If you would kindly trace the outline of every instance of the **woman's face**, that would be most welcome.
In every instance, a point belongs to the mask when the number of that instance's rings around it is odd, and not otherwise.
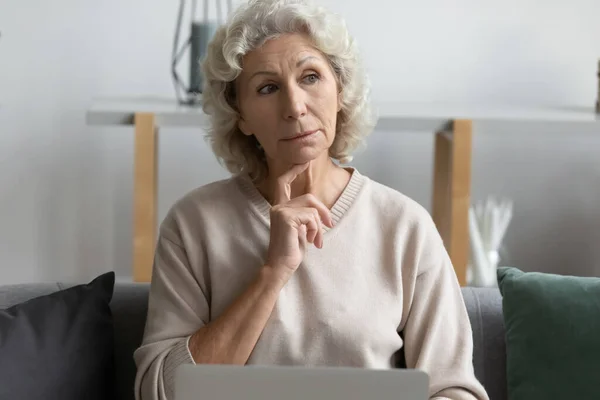
[[[288,34],[266,42],[262,47],[248,53],[243,59],[243,70],[237,81],[238,105],[241,115],[239,126],[242,132],[247,135],[254,135],[266,153],[267,161],[278,165],[301,164],[315,159],[321,155],[327,154],[335,136],[337,114],[340,108],[340,98],[336,78],[327,59],[315,48],[306,36],[299,34]]]

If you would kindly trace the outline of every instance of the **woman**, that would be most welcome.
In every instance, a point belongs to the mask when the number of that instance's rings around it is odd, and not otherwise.
[[[369,111],[366,81],[358,63],[357,50],[342,21],[326,11],[299,0],[257,0],[241,6],[213,38],[203,69],[207,82],[203,95],[205,111],[211,116],[210,140],[215,153],[234,176],[196,189],[177,202],[161,224],[150,292],[148,318],[142,346],[134,353],[137,366],[136,397],[140,400],[172,400],[174,369],[184,363],[203,363],[350,366],[369,368],[392,368],[399,362],[428,372],[432,399],[487,399],[486,393],[474,375],[472,363],[472,333],[457,280],[443,244],[427,211],[407,197],[360,174],[356,169],[340,167],[335,161],[346,162],[373,126]]]

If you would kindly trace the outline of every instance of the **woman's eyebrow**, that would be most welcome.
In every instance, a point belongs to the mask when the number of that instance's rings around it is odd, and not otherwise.
[[[255,77],[259,75],[277,76],[277,73],[273,71],[268,71],[264,70],[262,71],[258,71],[251,75],[250,79],[249,77],[249,81],[250,81]]]
[[[277,76],[277,72],[265,70],[261,70],[256,72],[251,75],[248,81],[252,81],[256,76],[262,75],[273,76]],[[296,67],[300,67],[301,66],[305,63],[309,61],[315,60],[319,60],[320,59],[316,57],[311,55],[305,57],[301,59],[296,63]]]
[[[312,60],[320,60],[316,57],[311,55],[303,58],[296,63],[296,67],[299,67],[306,62]]]

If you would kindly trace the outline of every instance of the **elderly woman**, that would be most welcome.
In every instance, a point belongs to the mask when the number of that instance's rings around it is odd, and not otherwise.
[[[429,214],[411,199],[362,175],[357,169],[343,166],[373,127],[369,111],[366,80],[360,67],[356,48],[341,19],[323,9],[299,0],[255,0],[241,6],[215,34],[203,67],[207,82],[203,95],[205,112],[211,116],[210,140],[215,154],[234,176],[193,190],[176,203],[161,224],[150,291],[148,316],[143,343],[134,355],[137,366],[136,393],[137,400],[172,400],[175,369],[185,363],[258,364],[392,368],[399,364],[428,372],[432,399],[488,399],[485,391],[475,377],[472,362],[472,332],[457,280],[447,253]]]

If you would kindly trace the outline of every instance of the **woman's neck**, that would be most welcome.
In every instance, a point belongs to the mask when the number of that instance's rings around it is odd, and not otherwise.
[[[333,206],[345,188],[351,176],[348,171],[338,166],[329,158],[328,154],[311,161],[307,169],[295,179],[291,186],[291,199],[309,193],[313,194],[329,208]],[[272,194],[275,188],[277,178],[287,171],[292,165],[284,165],[272,160],[269,164],[269,176],[262,182],[258,185],[258,189],[269,202],[272,202]]]

